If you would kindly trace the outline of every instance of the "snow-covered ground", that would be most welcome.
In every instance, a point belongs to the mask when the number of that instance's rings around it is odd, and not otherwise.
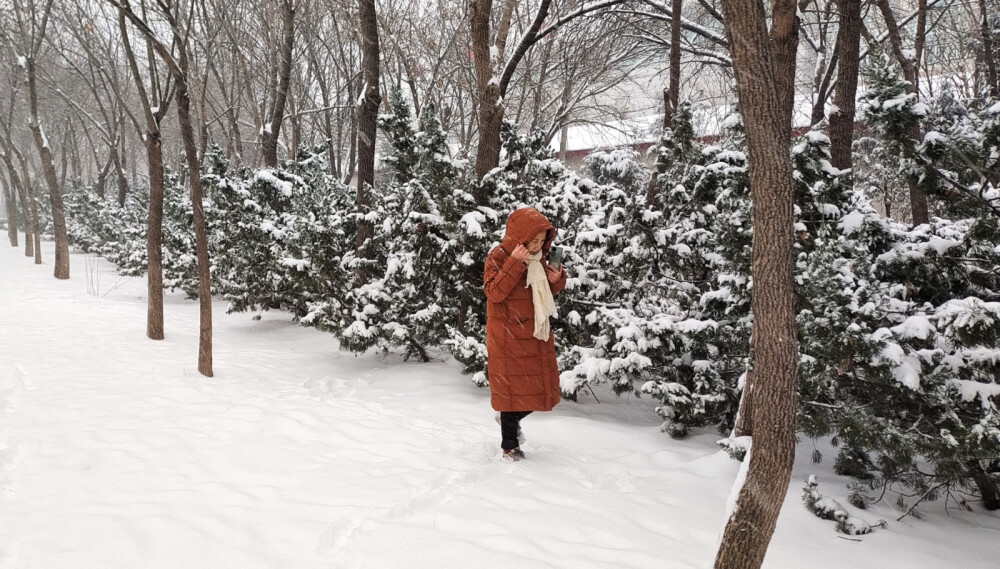
[[[710,567],[724,520],[725,505],[738,465],[714,446],[717,435],[706,432],[678,442],[659,432],[651,401],[605,394],[525,419],[527,461],[503,462],[487,391],[476,388],[444,356],[429,364],[409,363],[392,356],[340,353],[330,335],[297,326],[285,314],[225,315],[222,302],[215,309],[215,378],[205,378],[196,372],[197,305],[177,294],[166,297],[166,341],[145,339],[145,281],[119,278],[109,265],[74,253],[70,281],[52,278],[52,244],[45,244],[47,265],[37,266],[5,243],[0,246],[0,569],[62,569],[551,568],[637,569]],[[822,464],[811,464],[812,441],[802,441],[793,481],[764,567],[773,569],[995,567],[1000,541],[1000,515],[927,504],[924,518],[898,521],[889,497],[870,511],[851,512],[868,521],[889,520],[888,529],[848,540],[801,506],[803,480],[817,473],[823,493],[844,502],[846,480],[831,474],[832,452]]]

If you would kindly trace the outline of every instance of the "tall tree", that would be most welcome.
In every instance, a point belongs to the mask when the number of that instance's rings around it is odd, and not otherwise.
[[[358,259],[367,259],[367,242],[374,234],[374,227],[371,221],[364,219],[373,202],[375,148],[378,111],[381,100],[379,83],[380,77],[380,63],[378,23],[375,4],[375,0],[359,0],[360,37],[362,56],[362,66],[364,83],[362,95],[357,108],[357,187],[356,204],[359,217],[356,240]],[[361,282],[367,281],[367,271],[363,265],[359,265],[357,280]]]
[[[716,569],[755,569],[761,566],[789,484],[794,456],[798,348],[794,304],[792,244],[794,183],[789,153],[798,26],[795,0],[771,0],[771,25],[768,29],[768,12],[760,0],[723,0],[722,9],[735,75],[740,108],[746,132],[752,202],[751,216],[753,231],[751,266],[753,281],[751,307],[754,315],[751,339],[752,376],[745,386],[744,401],[749,401],[749,424],[752,442],[735,508],[729,517],[715,562]]]
[[[26,74],[29,117],[28,122],[39,157],[42,173],[48,189],[55,242],[54,276],[59,279],[69,279],[70,269],[68,239],[61,191],[49,141],[40,120],[37,81],[37,59],[42,50],[54,0],[43,0],[42,5],[37,5],[34,0],[27,0],[25,4],[20,0],[15,0],[15,15],[21,35],[22,49],[27,50],[23,57]]]
[[[164,170],[161,125],[173,97],[173,86],[177,83],[171,82],[171,75],[162,78],[153,56],[145,58],[147,69],[145,76],[141,73],[129,37],[125,15],[119,10],[119,29],[128,64],[132,72],[144,119],[144,130],[142,134],[145,144],[149,182],[149,199],[147,221],[147,335],[150,339],[159,340],[164,338],[163,278],[162,255],[162,234],[164,199]],[[154,51],[147,37],[144,42],[150,52]]]
[[[209,378],[213,375],[211,285],[209,259],[198,150],[191,110],[191,80],[192,74],[189,47],[190,26],[193,6],[177,2],[158,1],[157,5],[172,34],[170,42],[175,52],[160,40],[144,19],[134,12],[127,0],[106,0],[118,9],[149,42],[156,54],[170,70],[176,84],[175,93],[178,119],[188,174],[190,195],[192,203],[198,276],[198,291],[200,315],[198,371]]]

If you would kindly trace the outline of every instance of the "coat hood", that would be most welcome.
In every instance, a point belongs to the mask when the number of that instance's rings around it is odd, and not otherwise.
[[[518,209],[511,213],[507,220],[505,234],[501,244],[505,251],[510,252],[519,244],[526,245],[540,233],[544,231],[548,234],[542,248],[543,255],[547,254],[551,247],[556,235],[555,228],[543,214],[533,208],[526,207]]]

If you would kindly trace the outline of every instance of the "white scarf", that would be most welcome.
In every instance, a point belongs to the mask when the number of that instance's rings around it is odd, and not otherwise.
[[[527,287],[531,287],[534,310],[534,337],[543,341],[548,341],[550,334],[550,326],[549,317],[557,312],[545,270],[540,261],[542,254],[540,250],[538,254],[529,256],[526,261],[527,267]]]

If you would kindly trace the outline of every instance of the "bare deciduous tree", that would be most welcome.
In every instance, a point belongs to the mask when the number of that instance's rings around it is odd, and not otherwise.
[[[40,165],[49,194],[55,244],[54,276],[59,279],[68,279],[70,275],[69,248],[61,188],[60,188],[50,145],[40,119],[38,100],[37,75],[37,59],[41,51],[52,12],[53,0],[43,0],[42,5],[37,5],[34,0],[29,0],[25,3],[15,0],[15,15],[20,33],[21,47],[26,50],[22,57],[26,74],[29,121],[29,125],[40,161]]]
[[[167,23],[171,32],[170,43],[176,51],[176,56],[149,26],[145,20],[134,12],[127,0],[106,0],[118,9],[147,40],[170,71],[176,83],[175,93],[178,119],[188,171],[189,187],[192,203],[198,275],[198,293],[200,309],[200,324],[198,366],[199,372],[210,378],[213,374],[211,286],[208,249],[197,143],[192,119],[190,91],[191,65],[189,54],[190,24],[194,6],[181,2],[169,3],[165,1],[158,2],[159,14]]]

